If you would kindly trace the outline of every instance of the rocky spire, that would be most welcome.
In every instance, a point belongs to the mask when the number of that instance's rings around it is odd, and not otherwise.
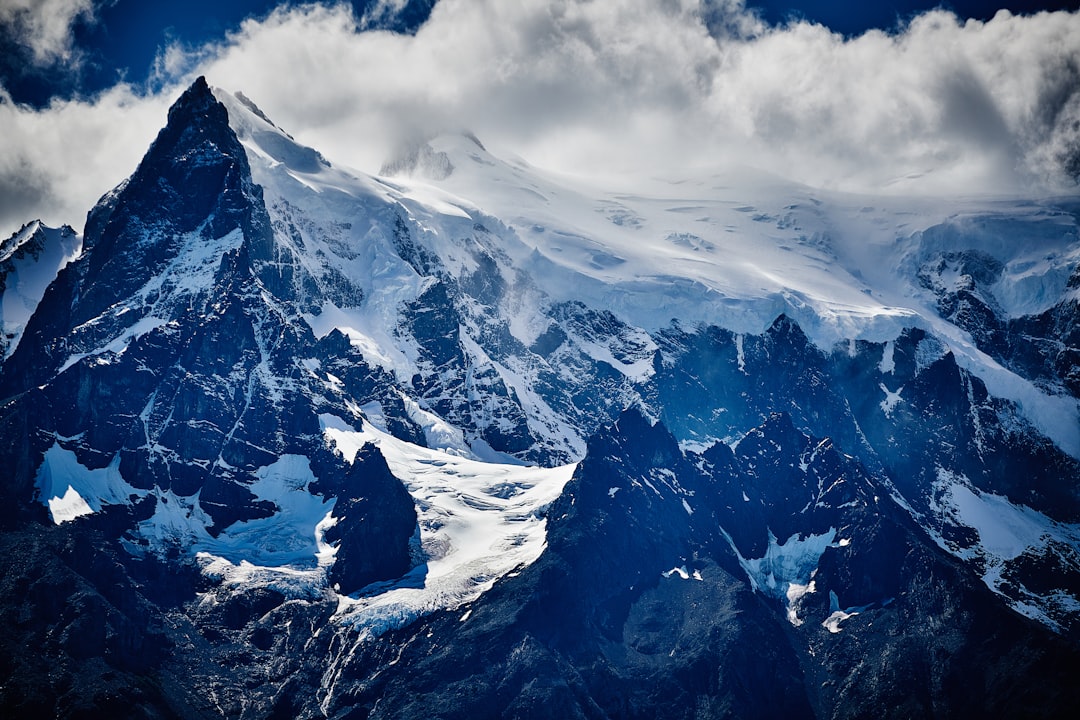
[[[246,152],[231,127],[226,107],[218,101],[202,76],[183,93],[170,109],[167,122],[130,178],[102,198],[88,216],[81,258],[65,269],[43,297],[40,310],[27,324],[26,335],[37,338],[27,346],[37,348],[34,357],[13,354],[5,376],[5,391],[10,394],[35,385],[74,354],[91,352],[149,313],[146,303],[153,304],[156,317],[167,309],[166,293],[180,294],[183,288],[167,287],[147,296],[146,286],[181,255],[201,246],[207,262],[216,265],[224,249],[244,245],[247,258],[267,258],[272,250],[272,234],[260,187],[252,181]],[[228,242],[217,242],[237,230],[241,233]],[[10,386],[15,378],[23,387]],[[103,320],[109,313],[117,318]]]

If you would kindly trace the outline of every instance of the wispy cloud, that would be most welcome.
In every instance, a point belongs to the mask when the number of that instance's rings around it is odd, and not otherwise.
[[[1015,17],[1003,12],[989,22],[961,22],[943,10],[919,16],[898,33],[871,32],[850,40],[807,22],[768,28],[738,0],[613,0],[604,3],[567,0],[442,0],[415,36],[356,31],[360,21],[347,5],[311,5],[279,10],[261,21],[249,21],[219,46],[197,48],[172,47],[160,57],[157,95],[139,99],[119,89],[90,105],[65,105],[29,115],[0,105],[0,134],[24,142],[50,131],[86,144],[95,117],[110,128],[96,144],[101,155],[76,168],[66,152],[28,153],[0,168],[2,176],[31,166],[54,196],[83,211],[107,186],[130,171],[164,117],[164,103],[198,72],[225,89],[245,91],[280,125],[333,160],[375,171],[399,143],[442,131],[471,130],[489,145],[511,150],[540,165],[576,172],[656,173],[694,166],[736,163],[758,167],[805,183],[863,192],[941,193],[1040,193],[1075,190],[1080,167],[1080,13]],[[82,171],[88,176],[75,194],[64,175]],[[5,132],[19,115],[21,136]]]
[[[77,20],[90,21],[94,16],[94,4],[92,0],[3,0],[0,4],[0,25],[5,26],[31,50],[31,56],[36,63],[45,64],[71,60],[74,52],[72,30]]]

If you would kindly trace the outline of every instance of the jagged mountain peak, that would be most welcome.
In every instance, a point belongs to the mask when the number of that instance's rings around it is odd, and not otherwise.
[[[204,77],[200,76],[178,98],[169,109],[167,122],[149,148],[122,192],[134,186],[134,192],[143,192],[143,186],[158,180],[163,180],[172,185],[182,182],[208,184],[211,178],[205,176],[209,169],[239,165],[238,169],[243,175],[247,164],[246,158],[229,124],[229,114],[224,105],[216,98]],[[197,168],[204,168],[202,178]]]
[[[210,124],[227,123],[227,115],[224,108],[214,95],[204,76],[199,76],[192,83],[170,107],[167,126],[182,126],[190,124],[194,120],[201,119]]]
[[[5,462],[20,469],[0,495],[21,498],[4,516],[8,519],[44,508],[52,522],[90,525],[126,542],[133,555],[162,555],[182,546],[186,563],[202,548],[227,564],[248,561],[303,570],[314,588],[331,580],[349,589],[408,570],[416,517],[411,498],[373,450],[351,463],[327,450],[317,412],[332,410],[361,421],[316,374],[315,339],[300,314],[298,292],[311,282],[293,248],[276,244],[261,188],[252,178],[248,152],[230,123],[229,111],[201,77],[173,105],[166,124],[129,180],[104,197],[88,218],[86,251],[56,278],[32,317],[25,342],[2,368],[6,401],[0,421],[9,429],[31,421],[39,428],[9,453]],[[346,518],[366,526],[367,513],[379,514],[378,548]],[[343,554],[337,566],[320,524]],[[252,538],[264,532],[278,539],[265,544]]]
[[[2,380],[8,391],[19,391],[84,358],[123,347],[134,337],[178,319],[193,306],[210,302],[210,291],[225,254],[244,245],[244,256],[257,264],[271,258],[273,242],[260,187],[253,182],[246,152],[228,122],[228,111],[214,96],[201,77],[172,105],[168,120],[130,178],[105,195],[88,215],[81,255],[54,282],[41,300],[40,309],[28,321],[26,332],[36,337],[32,348],[17,349]]]
[[[36,219],[26,223],[6,239],[0,242],[0,261],[5,260],[22,247],[32,238],[39,233],[42,226],[40,219]]]
[[[751,454],[756,453],[762,444],[768,444],[779,448],[785,444],[800,445],[807,441],[805,435],[798,430],[789,413],[783,412],[774,412],[769,414],[761,425],[747,433],[739,442],[735,449],[739,452]]]
[[[64,225],[58,228],[53,228],[45,224],[39,219],[25,223],[22,227],[0,243],[0,263],[27,257],[35,259],[45,250],[48,244],[60,238],[70,238],[77,235],[76,231],[69,225]]]
[[[176,251],[178,237],[193,231],[208,239],[216,239],[239,227],[249,236],[258,220],[252,217],[252,206],[261,202],[260,191],[252,182],[246,153],[229,124],[229,113],[201,76],[176,100],[169,111],[168,121],[149,148],[131,177],[102,199],[88,217],[86,233],[88,249],[99,256],[95,269],[130,250],[143,251],[159,245],[165,255]],[[131,246],[115,246],[116,239],[135,234],[143,237],[130,237]]]

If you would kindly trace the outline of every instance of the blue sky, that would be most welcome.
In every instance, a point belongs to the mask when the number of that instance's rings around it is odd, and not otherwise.
[[[951,1],[943,5],[915,0],[879,3],[752,0],[437,0],[367,0],[351,3],[274,4],[265,0],[190,0],[184,4],[125,0],[0,0],[0,237],[35,218],[79,228],[96,200],[130,174],[165,120],[169,105],[196,76],[251,98],[280,126],[336,163],[373,173],[402,146],[445,132],[470,130],[488,146],[557,172],[635,177],[721,164],[749,166],[815,187],[872,194],[1075,194],[1080,176],[1080,12],[1029,13],[1063,8],[1067,3]]]
[[[53,97],[91,94],[113,85],[119,78],[138,83],[145,82],[152,73],[155,59],[162,48],[178,42],[191,47],[222,40],[248,18],[262,19],[277,7],[301,4],[276,0],[186,0],[182,2],[153,2],[146,0],[60,0],[87,10],[75,15],[70,27],[71,57],[54,57],[44,62],[33,62],[31,49],[25,44],[25,32],[16,19],[0,12],[0,47],[4,54],[0,62],[0,82],[17,102],[41,106]],[[410,0],[390,18],[382,17],[374,21],[400,31],[411,31],[427,17],[434,0]],[[361,0],[349,3],[359,18],[379,6],[378,0]],[[44,0],[0,0],[0,5],[16,6]]]
[[[105,0],[86,4],[81,0],[71,5],[89,9],[72,17],[69,36],[72,53],[68,56],[58,55],[36,63],[26,40],[26,32],[16,17],[10,16],[0,26],[0,48],[4,52],[0,62],[0,82],[17,102],[41,106],[55,96],[69,97],[76,94],[93,94],[123,79],[136,83],[145,82],[152,72],[155,58],[161,49],[174,42],[195,46],[224,39],[227,33],[237,30],[244,19],[264,17],[281,3],[276,0],[187,0],[183,2],[149,2],[145,0]],[[374,2],[362,0],[351,3],[359,16]],[[20,0],[0,0],[0,4],[20,5]]]

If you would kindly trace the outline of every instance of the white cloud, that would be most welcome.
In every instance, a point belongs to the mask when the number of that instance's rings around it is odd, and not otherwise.
[[[569,0],[443,0],[415,37],[354,32],[355,20],[346,7],[312,7],[275,14],[262,23],[249,22],[205,69],[214,84],[243,89],[283,125],[330,156],[371,169],[377,167],[395,141],[444,129],[470,128],[489,144],[507,147],[535,161],[577,171],[658,169],[728,161],[750,164],[812,184],[872,192],[1010,192],[1074,187],[1065,170],[1078,162],[1076,118],[1080,111],[1080,15],[1062,13],[1021,18],[1002,13],[990,22],[961,22],[942,10],[918,17],[900,34],[873,32],[850,40],[807,22],[767,29],[736,0],[705,4],[695,0],[580,2]]]
[[[394,143],[411,136],[468,127],[487,140],[511,146],[527,154],[561,145],[559,138],[580,137],[587,146],[592,136],[625,136],[629,143],[655,123],[667,124],[695,107],[717,60],[714,42],[694,13],[694,3],[612,2],[461,2],[445,0],[436,6],[431,19],[414,37],[372,33],[356,36],[348,8],[313,8],[274,15],[261,24],[248,23],[220,58],[206,67],[210,81],[228,88],[242,88],[284,126],[331,154],[338,148],[358,164],[376,168]]]
[[[51,226],[70,224],[80,231],[87,212],[101,195],[131,174],[166,118],[168,99],[164,97],[141,97],[133,93],[129,86],[119,85],[92,101],[55,102],[40,112],[0,98],[0,237],[6,238],[24,222],[39,218]]]
[[[22,119],[21,136],[5,132],[17,112],[0,105],[0,137],[33,139],[49,132],[64,135],[72,149],[14,153],[0,173],[34,173],[70,206],[89,202],[130,171],[165,117],[163,103],[198,72],[225,89],[244,91],[281,126],[334,161],[375,171],[399,143],[439,131],[471,129],[488,145],[518,153],[537,164],[575,172],[655,173],[696,165],[743,163],[811,184],[863,192],[951,193],[1075,191],[1080,157],[1080,13],[1015,17],[1003,12],[989,22],[961,22],[941,10],[920,16],[899,34],[874,32],[849,40],[806,22],[773,29],[742,9],[742,0],[607,0],[601,3],[572,0],[442,0],[415,36],[355,31],[359,22],[347,5],[313,5],[278,11],[261,21],[248,21],[220,47],[162,50],[156,80],[168,89],[143,101],[120,89],[89,105],[61,105]],[[110,130],[90,143],[95,121],[78,117],[98,118]],[[87,177],[77,182],[66,176],[81,171]]]
[[[1061,118],[1046,115],[1055,102],[1076,102],[1080,88],[1076,73],[1064,71],[1080,57],[1080,16],[1060,14],[1022,18],[999,14],[992,22],[959,24],[951,14],[939,11],[917,17],[902,35],[873,32],[847,42],[821,28],[802,24],[738,45],[717,78],[711,102],[727,102],[729,110],[716,113],[738,119],[739,131],[765,152],[770,168],[791,162],[788,172],[808,182],[874,191],[895,184],[914,191],[1010,191],[1034,184],[1064,187],[1070,183],[1046,155]]]
[[[89,20],[93,18],[94,8],[92,0],[0,0],[0,24],[10,26],[17,37],[21,38],[31,50],[35,62],[42,64],[71,60],[73,53],[72,28],[78,19]]]

